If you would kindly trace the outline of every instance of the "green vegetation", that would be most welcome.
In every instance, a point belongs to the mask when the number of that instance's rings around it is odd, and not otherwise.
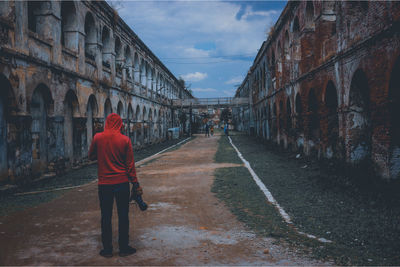
[[[220,163],[234,163],[241,164],[242,162],[239,157],[238,157],[236,152],[232,146],[231,146],[229,141],[227,137],[223,136],[219,139],[218,144],[218,149],[214,157],[215,162]]]
[[[399,222],[400,206],[397,200],[389,203],[365,194],[361,189],[354,188],[350,189],[343,185],[334,181],[343,181],[329,172],[318,163],[296,158],[293,154],[283,153],[252,138],[241,135],[232,136],[233,141],[278,202],[291,217],[295,225],[301,231],[334,241],[326,244],[298,235],[283,223],[279,213],[267,202],[265,197],[255,184],[247,170],[243,168],[236,168],[218,169],[215,173],[216,178],[212,190],[220,199],[224,200],[238,218],[261,235],[278,237],[280,242],[285,241],[298,251],[309,252],[316,258],[324,260],[332,260],[339,265],[400,265],[400,245],[398,241],[400,236],[400,226]],[[228,160],[235,159],[236,152],[226,147],[231,145],[226,137],[222,136],[216,157],[216,162],[235,162]]]

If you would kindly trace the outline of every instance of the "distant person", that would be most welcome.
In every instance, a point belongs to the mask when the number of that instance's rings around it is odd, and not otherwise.
[[[214,127],[212,124],[210,127],[211,136],[213,136],[214,131]]]
[[[101,213],[101,235],[103,247],[99,254],[104,257],[113,257],[112,234],[112,212],[115,197],[118,212],[119,252],[119,256],[127,256],[135,253],[137,250],[129,245],[129,210],[130,190],[129,181],[131,181],[135,189],[141,193],[141,191],[136,174],[132,144],[129,138],[121,133],[122,123],[121,117],[117,114],[111,113],[106,120],[104,131],[95,135],[91,144],[89,152],[89,160],[98,160],[98,191]]]
[[[211,136],[209,134],[209,126],[207,123],[205,126],[205,136],[207,137]]]
[[[224,132],[227,137],[229,134],[229,128],[228,124],[225,124],[224,128]]]

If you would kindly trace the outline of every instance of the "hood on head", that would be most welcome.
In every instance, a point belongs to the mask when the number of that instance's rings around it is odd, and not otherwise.
[[[122,121],[121,117],[117,114],[116,113],[112,113],[107,116],[105,126],[105,131],[120,131],[122,127]]]

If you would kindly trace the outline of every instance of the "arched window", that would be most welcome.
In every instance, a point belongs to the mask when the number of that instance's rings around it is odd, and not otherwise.
[[[153,91],[157,90],[156,89],[155,82],[156,84],[155,72],[154,68],[152,68],[151,71],[151,90]]]
[[[309,28],[313,27],[314,19],[314,9],[313,2],[311,1],[307,1],[306,9],[305,18],[306,27]]]
[[[72,50],[77,51],[78,47],[77,36],[77,23],[76,12],[74,2],[70,1],[62,1],[61,4],[61,42],[63,46],[67,48]]]
[[[140,121],[141,117],[140,116],[140,107],[141,106],[137,105],[136,110],[135,120],[138,121]]]
[[[134,60],[134,76],[133,74],[134,81],[139,83],[140,81],[140,74],[139,59],[138,55],[135,51]]]
[[[141,85],[145,86],[146,84],[146,63],[142,58],[140,68],[140,81]]]
[[[284,51],[285,59],[288,60],[290,59],[290,41],[288,31],[286,30],[284,37]]]
[[[281,43],[282,42],[278,41],[277,49],[277,53],[278,59],[282,58],[283,57]]]
[[[117,75],[122,76],[123,65],[124,57],[123,59],[122,49],[122,45],[119,37],[116,37],[115,40],[115,53],[116,65],[115,63],[116,73]]]
[[[298,17],[296,16],[293,22],[293,32],[295,37],[297,37],[300,31],[300,26]]]
[[[273,78],[276,76],[276,60],[274,51],[272,49],[271,56],[270,65],[272,79]]]
[[[90,59],[94,61],[95,59],[97,47],[96,29],[94,20],[92,15],[89,11],[86,15],[85,19],[85,23],[84,27],[85,31],[85,56]]]
[[[126,76],[128,80],[132,80],[132,59],[131,50],[129,46],[127,44],[126,48],[125,46],[124,57],[126,61],[125,67],[126,71]]]
[[[143,114],[142,112],[143,121],[146,121],[147,119],[146,107],[143,107]]]
[[[102,32],[102,63],[104,67],[110,68],[111,66],[111,43],[110,30],[106,27],[108,26],[104,26]]]
[[[106,119],[108,115],[112,113],[112,109],[111,102],[109,98],[107,98],[104,105],[104,119]]]
[[[124,112],[123,105],[121,101],[119,101],[117,107],[117,114],[121,116],[121,118],[124,118],[124,114],[125,116]]]
[[[300,29],[299,20],[297,16],[296,16],[293,22],[293,34],[292,41],[293,47],[292,54],[293,52],[293,57],[295,60],[299,60],[301,59],[300,40]]]
[[[39,1],[27,1],[28,15],[28,29],[33,32],[38,32],[39,26],[39,16],[42,12],[43,8],[43,3],[45,2]]]

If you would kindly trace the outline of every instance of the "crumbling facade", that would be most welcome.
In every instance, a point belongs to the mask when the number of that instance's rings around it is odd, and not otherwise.
[[[237,97],[248,93],[251,104],[248,109],[235,109],[233,113],[236,128],[245,131],[279,144],[286,148],[320,158],[330,158],[342,160],[355,165],[363,162],[372,163],[382,177],[395,178],[400,176],[400,2],[394,1],[289,1],[269,35],[268,39],[263,43],[246,78],[236,92]]]
[[[103,130],[105,118],[111,111],[122,115],[126,133],[136,148],[148,144],[166,139],[168,127],[179,127],[178,113],[172,109],[171,99],[192,97],[173,75],[105,1],[0,1],[0,183],[12,183],[18,181],[31,179],[45,172],[66,168],[80,163],[86,159],[88,148],[95,133]]]

